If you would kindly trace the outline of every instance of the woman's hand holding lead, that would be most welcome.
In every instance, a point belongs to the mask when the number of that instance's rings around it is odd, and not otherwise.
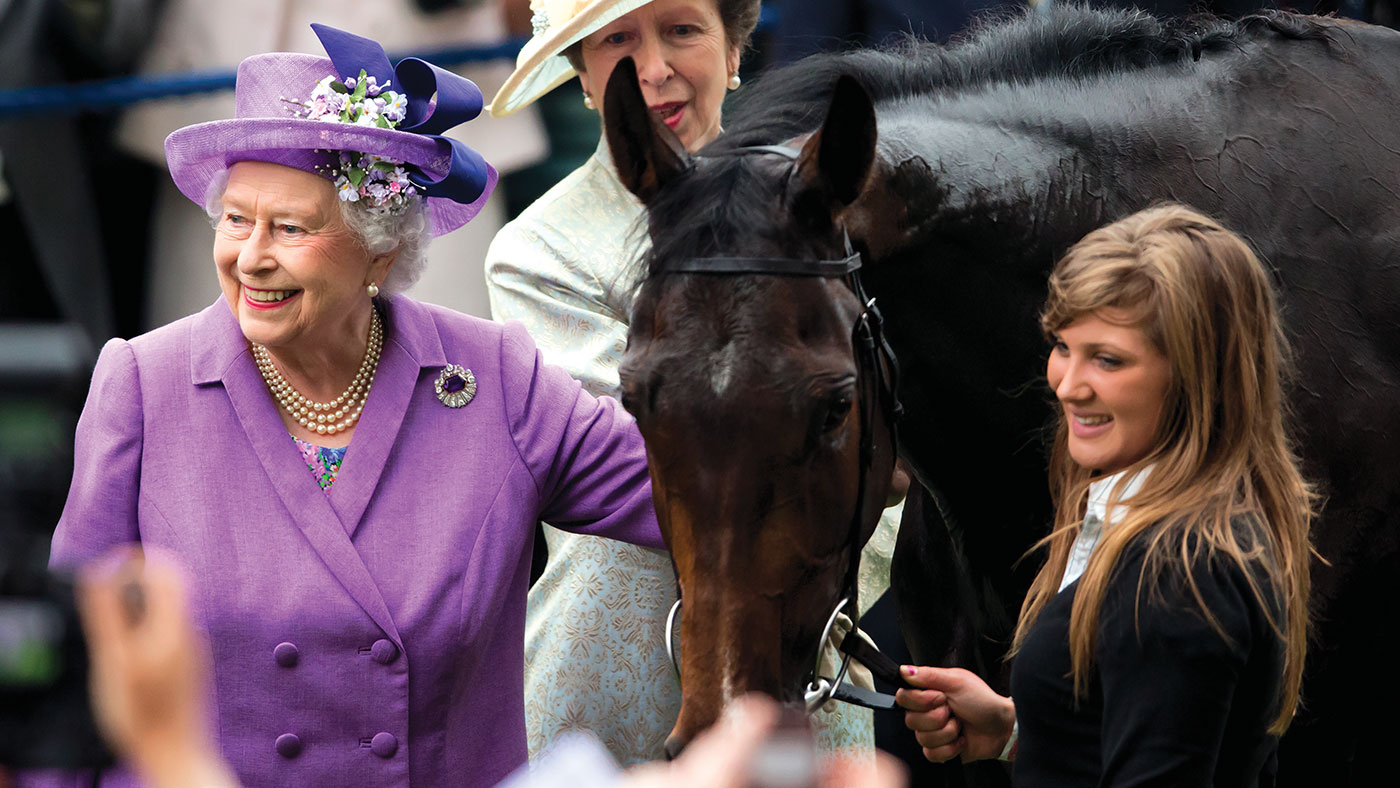
[[[996,758],[1001,754],[1012,734],[1015,722],[1015,707],[1011,699],[998,694],[976,675],[963,669],[905,666],[901,672],[914,689],[899,689],[895,699],[906,711],[906,726],[913,730],[926,758],[934,762],[944,762],[960,756],[966,761]]]

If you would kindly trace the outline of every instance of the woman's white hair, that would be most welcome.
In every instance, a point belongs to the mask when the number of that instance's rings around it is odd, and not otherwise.
[[[371,256],[379,256],[397,250],[397,255],[385,281],[377,284],[382,294],[389,295],[405,291],[419,279],[426,265],[426,249],[432,237],[426,210],[426,199],[411,200],[408,209],[395,214],[373,212],[367,203],[338,200],[343,221],[354,236]],[[222,200],[230,175],[227,168],[210,182],[204,202],[205,211],[213,225],[217,226],[222,217]]]

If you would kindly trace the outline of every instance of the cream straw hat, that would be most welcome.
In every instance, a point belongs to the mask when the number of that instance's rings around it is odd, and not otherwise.
[[[574,76],[576,72],[563,53],[567,48],[622,16],[647,4],[652,0],[531,0],[533,36],[522,48],[517,58],[517,67],[497,93],[488,109],[494,117],[504,117],[522,108]]]

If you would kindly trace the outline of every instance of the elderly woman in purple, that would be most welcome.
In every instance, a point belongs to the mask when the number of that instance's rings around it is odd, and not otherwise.
[[[267,786],[489,786],[527,759],[521,689],[524,606],[534,525],[538,520],[660,548],[641,440],[631,419],[612,401],[594,399],[562,371],[544,365],[526,333],[396,296],[415,279],[427,240],[470,221],[494,187],[496,172],[470,149],[436,134],[479,113],[482,97],[472,83],[412,58],[392,67],[375,42],[317,27],[331,59],[283,53],[251,57],[239,67],[236,118],[180,129],[165,143],[172,176],[184,195],[207,207],[215,226],[214,261],[224,296],[203,311],[130,341],[112,340],[103,349],[76,437],[76,468],[66,508],[53,540],[53,562],[71,566],[129,541],[165,549],[189,569],[195,614],[213,649],[214,735],[243,784]]]

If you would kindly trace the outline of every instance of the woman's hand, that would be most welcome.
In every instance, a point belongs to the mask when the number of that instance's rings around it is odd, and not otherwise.
[[[942,763],[960,755],[965,762],[999,757],[1006,745],[1015,725],[1015,708],[1011,699],[998,694],[976,675],[963,669],[904,666],[902,672],[907,681],[919,689],[899,689],[895,700],[906,710],[906,726],[913,730],[927,760]]]
[[[78,602],[89,644],[92,704],[101,731],[115,752],[132,763],[147,784],[157,788],[196,785],[215,787],[237,785],[220,758],[207,730],[204,704],[208,657],[190,621],[183,581],[175,567],[157,560],[147,561],[134,550],[101,562],[81,575]]]

